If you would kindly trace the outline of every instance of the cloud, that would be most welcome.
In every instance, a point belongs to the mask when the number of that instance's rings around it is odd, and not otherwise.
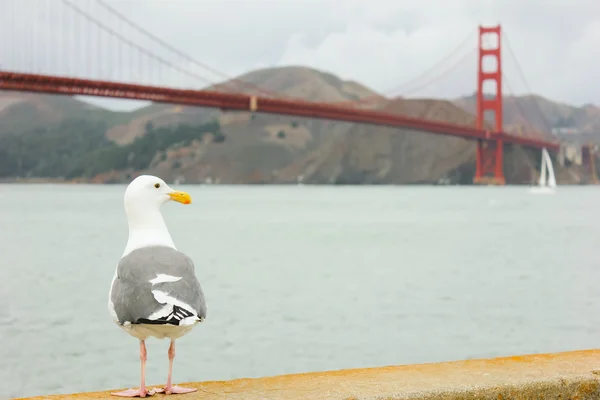
[[[470,32],[475,32],[479,24],[490,25],[500,22],[509,41],[503,41],[503,68],[506,78],[504,91],[522,94],[530,90],[556,100],[579,104],[590,102],[600,103],[600,84],[592,71],[596,66],[594,49],[600,47],[600,5],[592,1],[563,2],[559,1],[458,1],[448,2],[426,1],[407,5],[399,1],[373,0],[354,8],[352,13],[345,14],[348,19],[345,30],[332,33],[318,45],[307,45],[302,32],[292,36],[278,63],[284,65],[301,63],[320,68],[357,80],[384,92],[400,82],[409,81],[441,60]],[[458,54],[428,77],[440,76],[439,80],[421,90],[406,90],[410,95],[452,97],[474,92],[476,82],[476,56],[468,54],[476,48],[476,34]],[[463,55],[465,60],[456,69],[444,75]],[[418,89],[429,80],[421,79],[412,86]],[[525,82],[520,73],[520,69],[524,72]]]
[[[331,72],[344,78],[361,82],[382,93],[397,95],[452,97],[473,93],[476,81],[476,31],[479,24],[494,24],[500,22],[509,40],[504,42],[503,67],[507,78],[504,91],[522,94],[529,90],[555,100],[576,104],[591,103],[600,104],[600,82],[596,77],[596,49],[600,48],[600,6],[596,0],[425,0],[411,2],[395,0],[316,0],[279,1],[270,0],[128,1],[105,0],[108,4],[157,36],[193,57],[231,77],[258,67],[290,65],[306,65]],[[202,79],[192,78],[163,65],[109,35],[56,0],[4,0],[8,3],[0,20],[0,63],[22,70],[128,80],[198,88],[207,85]],[[95,1],[68,0],[141,47],[148,48],[162,58],[215,82],[223,79],[223,75],[210,72],[166,51],[110,14]],[[431,70],[433,66],[452,52],[470,33],[469,40],[448,60]],[[509,43],[526,78],[526,86],[509,49]]]

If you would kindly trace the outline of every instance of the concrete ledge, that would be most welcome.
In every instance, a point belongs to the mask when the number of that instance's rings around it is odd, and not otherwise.
[[[430,364],[411,365],[287,375],[263,378],[191,383],[185,385],[199,388],[198,392],[173,396],[178,400],[216,399],[257,400],[278,399],[287,400],[375,400],[406,399],[417,400],[449,400],[492,399],[496,400],[545,399],[600,399],[600,349],[548,354],[542,354]],[[117,399],[106,392],[35,397],[30,399]],[[163,398],[163,395],[154,395],[149,398]]]

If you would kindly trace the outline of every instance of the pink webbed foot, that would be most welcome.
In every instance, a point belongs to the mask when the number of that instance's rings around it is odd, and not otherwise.
[[[164,393],[168,395],[171,394],[183,394],[188,393],[195,392],[199,389],[193,388],[186,388],[178,386],[171,386],[170,388],[166,387],[165,388],[157,389],[156,390],[157,393]]]
[[[114,396],[125,397],[143,397],[150,396],[156,393],[156,390],[154,389],[150,391],[146,389],[142,390],[141,388],[139,389],[129,389],[119,392],[113,392],[110,394]]]

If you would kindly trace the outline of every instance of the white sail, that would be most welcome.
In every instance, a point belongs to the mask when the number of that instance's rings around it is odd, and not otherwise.
[[[556,181],[553,168],[552,161],[546,148],[543,148],[542,151],[541,160],[540,175],[538,185],[531,188],[531,193],[542,194],[551,194],[555,193]]]
[[[541,164],[540,171],[540,175],[538,184],[542,187],[546,186],[547,182],[546,181],[546,157],[545,157],[543,152],[542,151]],[[542,150],[545,151],[545,148]]]
[[[556,187],[556,181],[552,163],[551,159],[548,152],[547,151],[545,147],[543,150],[543,155],[546,162],[545,163],[548,170],[548,186],[553,188]]]

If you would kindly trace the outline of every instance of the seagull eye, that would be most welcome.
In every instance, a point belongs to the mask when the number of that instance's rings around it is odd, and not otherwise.
[[[160,189],[160,185],[161,184],[157,183],[153,186],[158,189],[159,187]]]

